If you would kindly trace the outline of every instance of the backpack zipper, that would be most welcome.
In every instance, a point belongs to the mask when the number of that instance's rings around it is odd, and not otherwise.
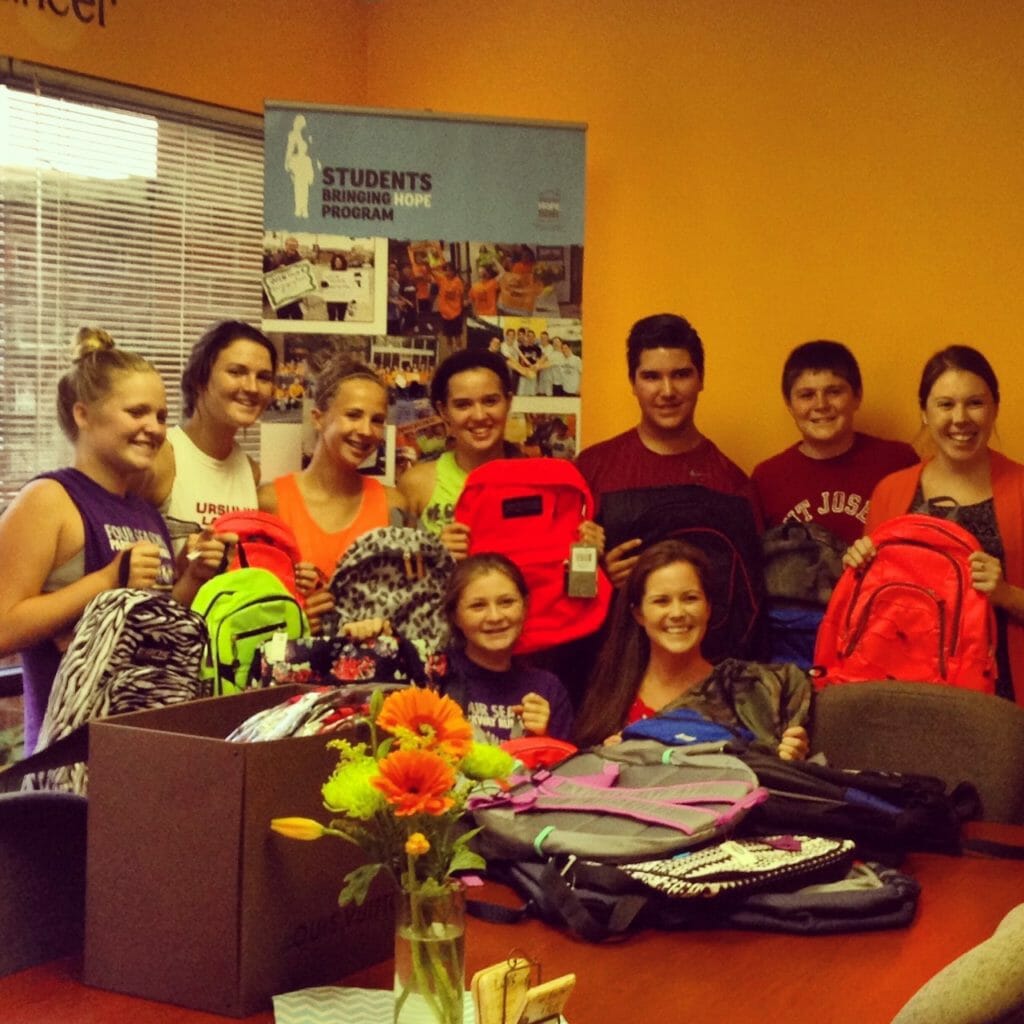
[[[960,631],[960,623],[964,601],[965,581],[966,570],[950,553],[922,542],[913,540],[901,541],[883,541],[880,546],[885,546],[897,543],[903,543],[930,551],[947,559],[954,570],[956,577],[956,599],[951,620],[950,655],[955,655]],[[941,528],[939,532],[952,541],[963,547],[957,539]]]

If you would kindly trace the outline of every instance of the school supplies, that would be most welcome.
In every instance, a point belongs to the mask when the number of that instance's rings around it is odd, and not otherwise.
[[[236,693],[258,683],[260,666],[258,655],[263,644],[281,632],[292,640],[309,634],[309,626],[298,600],[278,577],[266,569],[250,567],[225,572],[213,577],[201,586],[192,603],[192,610],[205,620],[209,636],[200,671],[201,678],[213,695]]]

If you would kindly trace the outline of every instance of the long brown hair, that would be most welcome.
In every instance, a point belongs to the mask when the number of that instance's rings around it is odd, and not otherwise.
[[[973,347],[964,345],[951,345],[935,353],[926,363],[922,371],[918,392],[919,408],[925,410],[929,396],[934,385],[940,376],[950,370],[972,373],[984,381],[991,393],[994,403],[998,406],[1000,402],[1000,391],[997,377],[990,363],[982,353]]]
[[[646,633],[632,613],[642,602],[649,576],[657,570],[679,562],[691,564],[706,594],[710,568],[705,554],[689,543],[674,538],[652,544],[641,554],[624,587],[617,593],[609,623],[609,630],[588,684],[583,704],[576,721],[576,743],[581,746],[595,745],[622,729],[650,659],[650,643]]]

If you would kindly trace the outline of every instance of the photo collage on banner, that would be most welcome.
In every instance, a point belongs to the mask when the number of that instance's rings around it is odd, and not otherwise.
[[[580,125],[502,122],[275,103],[266,106],[262,327],[279,349],[280,365],[274,401],[263,422],[264,457],[273,472],[290,472],[308,461],[315,438],[309,415],[316,373],[339,350],[373,367],[389,390],[387,441],[377,461],[363,470],[391,484],[416,461],[437,458],[446,448],[445,427],[428,399],[434,368],[454,350],[486,347],[504,356],[515,394],[506,437],[526,455],[573,458],[578,450],[582,356],[583,203],[586,135]]]

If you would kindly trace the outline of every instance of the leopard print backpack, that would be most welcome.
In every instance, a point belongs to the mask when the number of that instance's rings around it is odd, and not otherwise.
[[[447,645],[448,630],[443,611],[443,599],[446,585],[454,563],[448,551],[434,535],[415,528],[388,526],[369,531],[354,542],[339,562],[329,584],[339,621],[344,622],[377,617],[389,619],[395,634],[412,644],[423,663]]]

